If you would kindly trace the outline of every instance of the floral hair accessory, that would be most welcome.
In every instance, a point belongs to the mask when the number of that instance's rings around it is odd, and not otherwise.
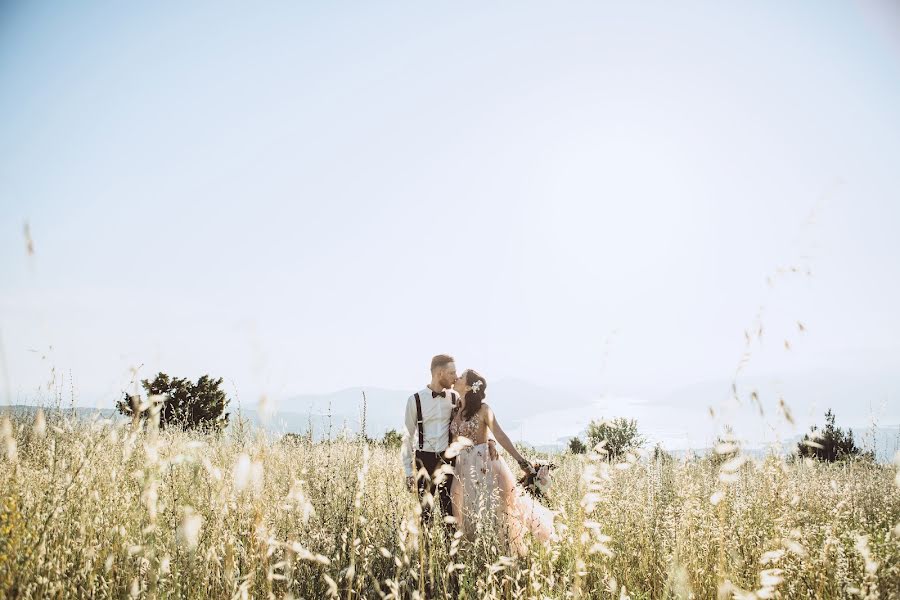
[[[478,380],[472,384],[471,387],[473,391],[477,393],[480,389],[484,382],[482,380]]]

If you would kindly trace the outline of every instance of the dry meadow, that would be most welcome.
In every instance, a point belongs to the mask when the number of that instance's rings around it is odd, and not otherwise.
[[[413,496],[406,491],[396,450],[352,440],[324,443],[272,441],[259,432],[235,426],[219,435],[132,429],[132,424],[68,419],[58,412],[33,419],[2,417],[0,465],[0,598],[412,598],[429,589],[433,597],[443,597],[452,573],[458,580],[460,598],[900,598],[900,476],[892,466],[861,462],[830,464],[790,462],[775,456],[756,461],[726,448],[724,456],[683,460],[632,455],[625,463],[609,464],[597,455],[560,455],[549,502],[557,511],[561,541],[548,546],[533,544],[529,556],[515,559],[487,538],[474,545],[444,538],[436,527],[421,532]]]

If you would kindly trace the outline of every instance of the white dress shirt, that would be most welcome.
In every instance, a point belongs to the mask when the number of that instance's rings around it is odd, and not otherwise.
[[[418,392],[420,400],[422,413],[423,439],[422,451],[438,453],[442,452],[448,448],[449,425],[452,415],[452,410],[458,401],[458,394],[450,388],[443,391],[443,396],[434,397],[431,389],[426,387]],[[401,459],[407,476],[412,476],[414,472],[414,463],[415,451],[419,449],[419,441],[415,395],[408,397],[405,414],[405,426],[403,432],[403,442],[401,446]]]

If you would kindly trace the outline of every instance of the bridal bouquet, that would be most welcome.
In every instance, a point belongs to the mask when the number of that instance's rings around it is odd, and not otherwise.
[[[544,498],[552,483],[551,469],[557,468],[555,464],[544,461],[536,461],[533,465],[535,472],[524,476],[517,482],[528,492],[536,498],[540,499]]]

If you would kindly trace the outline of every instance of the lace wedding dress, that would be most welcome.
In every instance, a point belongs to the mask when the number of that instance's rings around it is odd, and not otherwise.
[[[510,551],[521,556],[527,554],[527,544],[530,537],[542,542],[556,538],[553,524],[555,513],[516,486],[516,479],[506,462],[501,458],[490,460],[487,443],[472,444],[480,427],[480,415],[476,414],[472,419],[464,420],[458,414],[449,427],[456,441],[463,445],[455,460],[455,473],[451,489],[453,512],[459,531],[470,541],[487,536],[495,535],[500,544],[508,546]]]

